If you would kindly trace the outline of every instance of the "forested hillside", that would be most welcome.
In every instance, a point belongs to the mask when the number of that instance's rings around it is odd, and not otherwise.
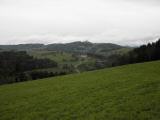
[[[128,52],[128,53],[121,55],[109,56],[111,57],[115,57],[116,59],[114,63],[113,61],[113,65],[122,65],[127,64],[138,63],[143,62],[156,60],[160,60],[160,39],[156,42],[146,44],[148,45],[143,45],[134,49],[133,50]]]
[[[40,69],[49,68],[57,67],[57,63],[48,59],[36,59],[31,56],[30,56],[25,52],[24,51],[18,52],[11,51],[9,52],[0,52],[0,84],[11,83],[22,81],[30,80],[31,79],[35,79],[36,75],[34,72],[32,72],[29,74],[25,73],[28,71],[31,71],[36,69]],[[41,73],[41,77],[43,74],[44,73]]]

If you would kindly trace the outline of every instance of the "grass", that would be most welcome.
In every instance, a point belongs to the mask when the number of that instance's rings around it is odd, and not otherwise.
[[[14,84],[0,86],[0,120],[159,120],[160,118],[160,60],[155,62],[151,62],[139,64],[129,65],[107,69],[106,69],[78,74],[68,75],[62,77],[50,78],[43,80],[32,81]]]
[[[60,64],[69,64],[78,65],[80,63],[92,63],[94,62],[95,64],[95,59],[90,57],[87,57],[83,59],[85,60],[81,60],[80,56],[78,60],[73,60],[75,59],[72,55],[72,53],[63,52],[49,51],[43,51],[45,50],[41,51],[36,50],[38,51],[33,50],[35,51],[29,51],[28,54],[35,57],[36,58],[47,58],[51,60],[53,60]]]
[[[46,51],[42,50],[44,51],[33,51],[27,52],[32,56],[33,56],[37,58],[47,58],[55,61],[59,63],[61,63],[65,61],[63,60],[67,61],[71,61],[73,59],[72,54],[63,52],[58,52],[50,51]]]
[[[75,68],[76,69],[72,71],[78,72],[76,71],[81,72],[83,72],[77,67],[82,64],[84,65],[88,65],[92,67],[96,66],[95,65],[96,59],[92,57],[87,56],[86,58],[81,58],[80,56],[76,56],[79,58],[77,59],[76,60],[72,53],[63,52],[49,51],[41,50],[43,51],[39,50],[31,50],[33,51],[28,51],[28,54],[36,58],[45,58],[56,61],[57,62],[59,66],[56,68],[51,69],[53,70],[53,72],[65,71],[64,69],[63,71],[63,66],[64,64],[67,65],[65,64],[69,65],[73,65]],[[88,70],[83,70],[86,71]]]

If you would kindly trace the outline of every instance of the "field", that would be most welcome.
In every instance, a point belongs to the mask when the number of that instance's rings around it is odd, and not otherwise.
[[[155,62],[150,62],[144,63],[111,68],[78,74],[69,75],[41,80],[32,81],[14,84],[0,86],[0,120],[159,120],[160,118],[160,60]]]
[[[32,50],[32,51],[27,52],[30,53],[28,54],[37,58],[47,58],[55,61],[59,63],[61,63],[65,61],[71,61],[73,59],[72,54],[63,52],[59,52],[49,51],[42,50],[44,51],[37,51],[39,50],[35,51]]]
[[[53,72],[64,71],[66,70],[63,70],[63,65],[72,65],[74,66],[73,71],[80,73],[79,72],[87,71],[87,70],[84,66],[88,66],[92,68],[94,68],[96,59],[93,57],[85,56],[87,57],[81,57],[81,55],[77,55],[72,53],[62,52],[50,51],[40,50],[42,51],[31,50],[33,51],[28,51],[28,54],[36,58],[45,58],[56,61],[57,62],[59,66],[55,69],[57,70],[53,69]],[[83,66],[83,67],[82,71],[79,67],[79,66]]]

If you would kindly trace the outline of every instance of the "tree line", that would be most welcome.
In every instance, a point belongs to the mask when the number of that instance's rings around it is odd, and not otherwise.
[[[160,38],[157,42],[149,43],[146,45],[142,45],[136,48],[134,48],[128,52],[121,54],[117,54],[117,53],[109,55],[110,56],[97,55],[93,53],[87,54],[89,56],[96,58],[96,61],[94,67],[90,69],[92,70],[105,68],[117,66],[128,64],[130,64],[144,62],[158,60],[160,60]],[[81,65],[81,67],[87,67],[88,66]],[[85,69],[87,68],[83,68]]]
[[[109,57],[113,58],[111,59],[116,58],[112,63],[112,66],[122,65],[136,63],[145,62],[149,61],[160,60],[160,39],[156,42],[146,44],[148,45],[143,45],[137,48],[136,48],[129,52],[123,55],[113,55]]]
[[[45,71],[46,72],[41,72],[40,74],[33,72],[28,72],[31,74],[26,74],[26,71],[30,71],[38,69],[42,69],[49,68],[57,67],[58,64],[54,61],[47,59],[37,59],[33,57],[28,55],[27,52],[23,51],[3,51],[5,52],[0,52],[0,84],[11,83],[28,80],[31,79],[47,77],[56,75],[54,73],[50,73]],[[60,73],[55,73],[58,74]],[[62,74],[61,72],[60,74]]]

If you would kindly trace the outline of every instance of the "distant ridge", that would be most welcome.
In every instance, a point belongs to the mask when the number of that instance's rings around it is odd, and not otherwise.
[[[5,50],[15,50],[19,51],[24,50],[37,49],[43,48],[45,45],[43,44],[19,44],[17,45],[0,45],[0,49]]]
[[[38,49],[39,51],[39,49],[44,50],[54,51],[71,52],[85,53],[89,53],[104,52],[118,49],[125,48],[122,46],[110,43],[93,43],[86,41],[83,42],[79,41],[75,41],[77,42],[65,43],[57,43],[45,45],[43,44],[26,44],[10,45],[0,45],[0,49],[5,50],[15,50],[19,51],[24,50],[34,50]]]

